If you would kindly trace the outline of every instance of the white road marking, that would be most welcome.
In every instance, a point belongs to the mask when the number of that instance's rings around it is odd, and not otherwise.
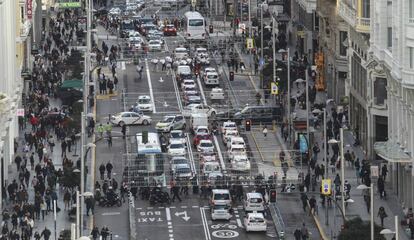
[[[119,215],[122,213],[118,212],[105,212],[107,213],[102,213],[102,216],[108,216]]]
[[[168,233],[173,233],[173,230],[171,229],[167,230],[170,232]]]
[[[147,209],[153,209],[153,207],[147,207]]]
[[[172,209],[173,209],[177,208],[174,206],[169,207]]]
[[[188,134],[186,134],[186,143],[188,147],[189,150],[188,153],[189,156],[191,169],[194,174],[197,174],[193,153],[191,142]],[[199,183],[198,178],[196,178],[196,182],[198,186]]]
[[[206,240],[211,240],[210,231],[209,233],[209,228],[206,217],[205,213],[204,208],[200,208],[200,210],[203,226]]]
[[[192,206],[192,208],[199,208],[199,206]]]
[[[181,206],[181,208],[187,208],[187,206]]]
[[[183,108],[181,100],[181,96],[180,96],[177,82],[174,72],[172,75],[172,79],[175,92],[178,105],[180,112],[184,111],[183,110]]]
[[[167,221],[171,221],[171,217],[170,208],[167,207],[166,210],[166,217]]]
[[[142,208],[136,208],[136,210],[142,210]]]
[[[150,72],[148,64],[148,60],[146,58],[145,60],[145,64],[147,76],[148,83],[150,94],[151,100],[152,98],[153,109],[153,113],[157,113],[156,110],[155,106],[155,102],[153,90],[150,74]]]
[[[126,70],[126,65],[124,61],[122,61],[121,64],[121,68],[122,70]]]
[[[170,225],[167,227],[170,229],[173,227]]]
[[[217,137],[214,134],[213,136],[214,144],[215,144],[218,154],[220,162],[223,172],[224,173],[226,173],[226,168],[223,156],[222,155],[220,147],[218,141]]]
[[[200,89],[201,96],[203,100],[204,105],[207,105],[207,102],[204,92],[201,81],[200,82],[200,77],[198,74],[197,78],[197,82]]]
[[[187,222],[190,218],[187,214],[187,211],[182,211],[184,212],[177,212],[176,211],[175,216],[180,217],[181,215],[185,215],[182,217],[181,218]]]

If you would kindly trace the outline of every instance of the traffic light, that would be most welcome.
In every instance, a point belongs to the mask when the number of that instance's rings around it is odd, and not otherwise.
[[[232,70],[229,75],[230,77],[230,81],[234,81],[234,73]]]
[[[277,194],[275,189],[271,189],[269,192],[269,201],[273,203],[277,202],[276,201],[276,194]]]
[[[144,144],[148,143],[148,131],[143,131],[142,134],[142,143]]]
[[[246,120],[245,125],[245,129],[246,131],[250,131],[251,129],[251,120]]]
[[[212,34],[213,32],[213,25],[210,25],[209,28],[209,33]]]

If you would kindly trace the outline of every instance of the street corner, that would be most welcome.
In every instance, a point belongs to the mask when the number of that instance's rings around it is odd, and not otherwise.
[[[115,91],[111,94],[98,94],[96,97],[97,100],[108,100],[118,96],[118,91]]]

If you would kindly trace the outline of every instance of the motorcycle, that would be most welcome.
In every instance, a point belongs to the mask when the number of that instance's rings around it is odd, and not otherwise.
[[[101,197],[98,204],[102,207],[106,206],[107,207],[111,207],[117,205],[119,207],[123,206],[122,205],[122,202],[119,196],[117,195],[116,194],[112,200],[110,200],[106,197]]]
[[[150,203],[150,205],[154,205],[158,203],[163,204],[170,204],[171,202],[171,201],[170,197],[168,193],[162,191],[161,189],[157,188],[152,191],[151,191],[149,199]]]

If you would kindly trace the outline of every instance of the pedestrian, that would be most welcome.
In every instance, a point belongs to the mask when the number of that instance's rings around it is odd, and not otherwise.
[[[95,200],[93,197],[89,197],[85,199],[86,209],[86,215],[89,216],[89,211],[91,211],[92,215],[94,214],[94,210]]]
[[[104,226],[101,230],[101,234],[102,240],[107,240],[108,235],[109,237],[110,232],[108,227],[106,226]]]
[[[51,233],[51,231],[45,226],[44,230],[42,231],[41,236],[45,237],[44,238],[44,240],[49,240]]]
[[[71,195],[68,189],[67,188],[64,194],[63,201],[64,199],[64,206],[65,204],[64,208],[65,210],[69,210],[70,209],[70,205]]]
[[[99,133],[100,137],[102,138],[103,137],[103,133],[105,130],[104,126],[103,126],[101,122],[97,127],[96,132]]]
[[[359,183],[360,173],[360,162],[359,158],[356,158],[356,161],[354,163],[355,170],[357,179],[357,183]]]
[[[384,164],[381,169],[381,174],[385,183],[386,180],[386,178],[388,171],[387,166],[388,165]]]
[[[309,237],[309,232],[304,222],[301,229],[302,239],[303,240],[307,240]]]
[[[66,152],[67,144],[65,140],[63,140],[61,144],[61,150],[62,154],[61,152],[61,157],[66,156]]]
[[[99,231],[98,227],[94,226],[94,228],[92,230],[90,235],[92,236],[93,240],[97,240],[100,234]]]
[[[111,162],[108,162],[106,165],[107,174],[107,178],[110,179],[111,179],[111,173],[113,168],[113,164],[112,166]]]
[[[304,212],[306,212],[307,203],[308,199],[307,195],[305,193],[301,193],[301,197],[302,205]]]
[[[111,136],[112,128],[112,124],[109,122],[108,121],[104,128],[106,132],[107,136]]]
[[[313,214],[317,214],[317,202],[314,196],[313,196],[309,199],[309,203],[310,209],[309,215]]]
[[[378,193],[380,194],[380,198],[382,199],[385,198],[385,183],[382,176],[380,176],[377,181],[377,183]]]
[[[106,168],[104,164],[102,163],[99,168],[100,176],[101,180],[104,180],[104,176]]]
[[[408,226],[409,224],[410,233],[411,233],[410,235],[411,239],[414,239],[414,219],[409,219],[409,223]]]
[[[42,200],[40,206],[42,216],[42,220],[44,220],[44,217],[47,210],[47,208],[44,200]]]
[[[314,159],[317,160],[318,158],[318,154],[320,151],[320,149],[318,143],[315,143],[315,144],[312,149],[313,151]]]
[[[55,145],[55,143],[54,139],[52,135],[50,135],[48,139],[48,144],[50,148],[51,153],[53,153],[53,149]]]
[[[16,155],[15,160],[14,160],[16,165],[17,171],[18,173],[20,170],[21,163],[22,161],[22,157],[21,159],[20,155]]]
[[[384,219],[388,216],[386,212],[385,213],[385,209],[382,205],[379,209],[377,217],[379,217],[381,220],[381,226],[383,229],[384,225]]]
[[[126,137],[126,126],[124,123],[121,128],[121,130],[123,138],[124,140]]]
[[[109,148],[113,147],[112,146],[112,136],[111,135],[107,136],[108,149]]]
[[[264,137],[266,138],[267,136],[268,130],[266,125],[265,125],[262,132],[263,132]]]
[[[31,168],[32,171],[34,168],[34,152],[32,152],[30,158],[29,157]]]
[[[255,97],[256,97],[257,106],[258,105],[260,105],[261,97],[262,97],[260,93],[258,91]]]
[[[302,234],[300,229],[298,227],[294,232],[294,234],[295,240],[301,240]]]
[[[174,202],[175,198],[177,198],[180,202],[182,201],[179,195],[179,186],[175,186],[177,185],[175,183],[172,188],[172,192],[173,196],[171,201]]]

